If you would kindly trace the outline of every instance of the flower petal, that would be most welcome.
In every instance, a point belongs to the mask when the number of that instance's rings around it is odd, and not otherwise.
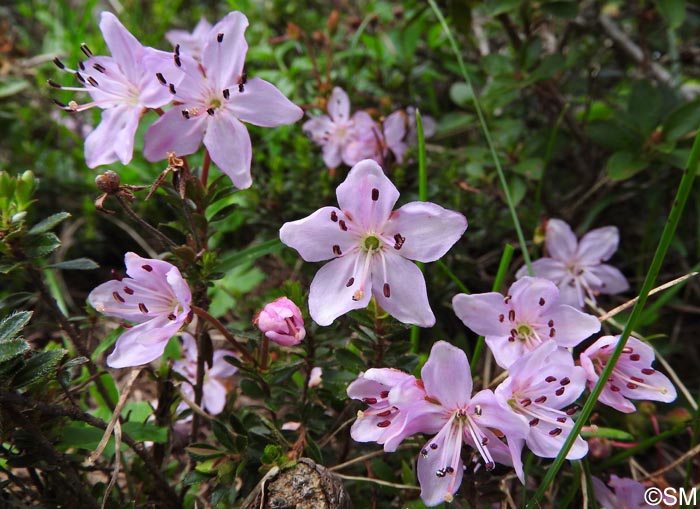
[[[437,341],[433,346],[427,361],[421,371],[421,377],[428,396],[439,401],[445,409],[463,407],[469,403],[473,387],[470,369],[467,357],[464,351],[444,341]]]
[[[539,316],[547,314],[550,309],[558,304],[560,291],[552,281],[542,278],[525,276],[512,284],[508,292],[512,299],[510,303],[516,314],[516,320],[519,322],[535,322]]]
[[[285,223],[280,230],[280,239],[284,244],[297,250],[305,261],[316,262],[338,257],[340,253],[348,254],[357,245],[358,241],[352,233],[339,227],[339,221],[345,219],[344,213],[335,207],[323,207],[305,218],[295,221]]]
[[[311,137],[313,141],[319,144],[324,144],[330,135],[334,127],[334,124],[328,116],[322,115],[324,116],[312,117],[301,126],[304,133]]]
[[[467,227],[467,220],[463,215],[457,212],[451,211],[433,203],[423,202],[411,202],[392,212],[383,231],[384,236],[390,239],[400,239],[393,245],[397,253],[406,258],[423,262],[432,262],[442,257],[460,238]]]
[[[245,31],[249,23],[247,17],[240,12],[236,11],[230,13],[217,23],[210,31],[206,38],[207,39],[202,52],[202,65],[206,69],[208,78],[216,90],[222,90],[237,84],[243,72],[245,58],[248,47],[245,37]]]
[[[581,264],[588,265],[597,265],[607,260],[614,254],[618,247],[619,241],[619,232],[617,227],[613,226],[609,226],[589,231],[581,239],[576,252],[576,258]]]
[[[258,78],[254,78],[247,81],[242,92],[231,92],[229,107],[239,120],[263,127],[276,127],[282,125],[291,124],[301,119],[303,115],[303,110],[287,98],[273,84]]]
[[[557,260],[564,262],[573,261],[576,252],[577,244],[577,240],[575,235],[568,224],[561,220],[557,219],[549,219],[547,223],[546,232],[546,243],[547,249],[551,257]]]
[[[141,68],[140,57],[144,50],[143,46],[124,26],[113,13],[105,11],[101,13],[100,29],[113,57],[131,81],[136,82],[140,81],[141,74],[145,71]]]
[[[385,251],[383,255],[386,266],[386,273],[384,278],[380,277],[384,270],[380,256],[374,255],[372,262],[372,285],[373,293],[379,305],[396,319],[404,323],[417,325],[423,327],[432,327],[435,323],[435,318],[429,304],[425,282],[422,272],[414,263],[389,251]]]
[[[88,136],[85,141],[85,157],[87,166],[91,168],[114,162],[118,160],[124,164],[128,164],[131,160],[133,155],[134,140],[141,114],[141,107],[133,108],[123,106],[103,110],[101,123]]]
[[[225,406],[227,393],[225,386],[220,382],[214,379],[210,378],[204,383],[203,390],[202,405],[207,411],[213,415],[216,415],[222,412]]]
[[[466,294],[459,294],[454,296],[452,302],[453,308],[455,313],[469,329],[479,335],[486,336],[496,336],[509,337],[511,325],[504,318],[508,316],[509,309],[504,302],[504,298],[502,294],[495,292],[468,295]],[[499,317],[504,316],[503,322]]]
[[[107,358],[107,366],[114,368],[120,368],[137,366],[149,363],[162,355],[169,339],[177,333],[182,324],[170,320],[166,317],[161,316],[147,321],[131,328],[124,332],[117,340],[114,351]]]
[[[576,346],[585,339],[598,332],[601,328],[601,324],[597,317],[578,310],[568,305],[561,305],[544,316],[554,321],[554,328],[556,332],[553,338],[560,346],[569,348]]]
[[[390,180],[385,175],[382,169],[374,160],[364,160],[357,163],[350,171],[344,182],[339,185],[336,191],[339,206],[344,212],[352,214],[354,221],[362,225],[367,232],[375,231],[383,226],[387,220],[399,196],[399,192]]]
[[[252,148],[249,134],[245,126],[233,116],[222,111],[213,116],[209,121],[204,138],[204,144],[209,152],[212,160],[219,168],[223,172],[230,177],[234,185],[240,189],[245,189],[251,186],[252,180],[250,172],[252,156]]]
[[[347,93],[339,87],[334,87],[327,106],[327,111],[334,122],[342,122],[347,121],[350,117],[350,102]]]
[[[429,507],[435,506],[444,502],[452,500],[452,496],[458,489],[461,484],[463,476],[463,464],[461,458],[457,461],[457,468],[450,474],[440,477],[435,473],[445,468],[444,455],[437,452],[443,450],[446,446],[446,432],[442,432],[429,443],[439,446],[435,451],[427,449],[427,455],[419,454],[417,464],[417,474],[421,490],[420,496],[424,504]]]
[[[310,315],[315,322],[323,326],[329,325],[338,317],[352,310],[364,308],[368,305],[371,295],[369,289],[363,292],[359,300],[352,300],[359,282],[349,286],[347,284],[350,278],[354,278],[355,262],[356,256],[346,255],[331,261],[319,270],[311,283],[308,302]]]
[[[145,134],[143,154],[148,161],[153,162],[165,159],[171,151],[180,156],[188,155],[197,151],[201,145],[208,120],[207,116],[198,116],[187,119],[182,116],[183,106],[174,106],[150,126]]]
[[[608,264],[602,264],[600,265],[587,267],[585,271],[590,272],[594,275],[601,281],[601,284],[592,289],[604,294],[615,294],[624,292],[629,290],[630,286],[627,280],[620,270]]]

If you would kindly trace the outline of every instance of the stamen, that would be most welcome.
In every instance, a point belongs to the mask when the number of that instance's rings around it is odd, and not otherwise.
[[[391,415],[392,411],[391,409],[390,409],[383,412],[377,414],[378,417],[387,417]]]
[[[554,327],[554,320],[550,319],[547,325],[551,328]]]
[[[390,285],[387,283],[385,283],[383,287],[383,293],[386,298],[390,298],[391,293],[390,290]]]
[[[243,93],[245,91],[243,83],[239,83],[238,86],[239,93]]]
[[[476,416],[481,416],[482,414],[482,409],[480,405],[476,405],[474,410],[474,414],[478,415]]]
[[[146,271],[148,272],[152,272],[153,270],[152,266],[151,266],[147,264],[143,264],[141,268]]]
[[[336,212],[335,211],[331,211],[330,217],[331,221],[336,222],[338,221],[338,217]]]
[[[504,299],[504,304],[506,304],[511,300],[512,296],[510,295],[506,295]]]
[[[223,95],[224,99],[229,99],[230,95],[229,89],[224,89],[223,91]]]
[[[527,398],[524,399],[520,401],[520,403],[521,406],[525,407],[529,406],[532,402],[531,399]]]
[[[428,453],[427,449],[422,449],[421,452],[421,454],[423,458],[427,458]]]
[[[638,354],[634,354],[630,355],[630,360],[633,361],[639,361],[641,358],[642,357]]]
[[[180,55],[180,46],[181,45],[177,44],[174,49],[174,54],[178,56]]]
[[[346,224],[344,220],[340,219],[342,220],[339,220],[339,225],[341,230],[343,231],[347,231],[348,229]]]
[[[553,382],[557,380],[556,377],[550,375],[545,378],[545,381],[549,383]]]
[[[549,337],[551,338],[555,337],[556,333],[556,330],[553,328],[551,328],[549,333]]]
[[[169,90],[171,93],[171,94],[175,95],[176,93],[175,85],[172,83],[170,83],[169,86]]]
[[[95,87],[98,87],[99,85],[98,83],[93,77],[89,76],[88,78],[88,82]]]
[[[559,436],[562,432],[563,431],[562,428],[553,428],[549,433],[550,436],[554,437]]]
[[[86,83],[86,81],[84,77],[78,72],[75,72],[74,74],[79,81],[84,84]]]
[[[559,417],[555,419],[558,421],[556,422],[562,423],[566,423],[567,419],[566,417]]]
[[[125,286],[124,288],[123,286],[123,291],[129,295],[133,295],[134,294],[134,290],[129,287]]]
[[[362,398],[362,402],[366,404],[376,404],[377,402],[377,398],[367,397],[366,398]]]
[[[114,291],[112,294],[114,299],[119,302],[122,303],[126,302],[125,301],[124,299],[118,292]]]
[[[380,398],[385,399],[389,396],[390,391],[385,391],[387,390],[380,392]]]
[[[431,443],[429,447],[433,450],[437,450],[438,448],[438,444],[436,443]]]
[[[401,249],[406,239],[407,238],[403,237],[400,233],[398,233],[394,235],[395,244],[394,247],[397,250]]]
[[[209,115],[212,116],[214,115],[215,111],[214,109],[210,107],[206,110]]]
[[[533,418],[530,422],[529,420],[529,425],[530,427],[534,427],[538,425],[540,421],[538,418]]]
[[[62,87],[63,86],[59,84],[51,79],[48,79],[47,81],[48,85],[54,88],[61,89]]]
[[[179,44],[175,46],[173,58],[174,62],[177,67],[181,67],[180,50],[180,46]]]
[[[568,385],[570,383],[570,379],[568,377],[564,377],[564,378],[560,380],[560,384],[563,386]]]
[[[611,385],[610,388],[611,391],[614,392],[619,392],[621,389],[618,387],[614,385]]]
[[[391,423],[391,421],[390,420],[387,420],[377,423],[377,427],[383,428],[388,427]]]
[[[378,201],[379,197],[379,190],[376,188],[374,188],[373,187],[371,196],[373,201]]]
[[[655,372],[656,371],[652,368],[645,368],[641,370],[642,373],[646,375],[653,375]]]
[[[105,73],[106,69],[105,67],[98,63],[94,63],[93,66],[94,69],[101,73]]]
[[[575,414],[579,410],[578,406],[575,405],[565,411],[565,413],[569,416],[571,416]]]
[[[508,314],[508,318],[511,322],[515,321],[515,312],[514,310],[510,310]]]
[[[85,71],[85,65],[83,61],[81,60],[78,61],[78,65],[80,69],[80,70]]]
[[[182,116],[186,119],[188,119],[190,118],[190,114],[188,110],[187,111],[186,109],[181,111]]]
[[[168,319],[172,321],[176,320],[176,316],[172,313],[171,312],[168,316]]]
[[[60,69],[63,70],[67,69],[66,68],[62,61],[57,57],[53,59],[53,63]]]
[[[223,41],[224,35],[223,33],[218,33],[217,36],[217,42],[220,43]]]
[[[342,252],[339,245],[333,245],[332,247],[333,253],[337,256],[341,256],[342,254]]]
[[[539,304],[540,306],[544,306],[545,304],[545,300],[544,298],[540,298],[539,300]]]
[[[346,287],[351,287],[354,283],[354,278],[352,277],[350,277],[346,283]]]
[[[167,85],[167,82],[162,73],[156,73],[156,76],[159,81],[162,85]]]
[[[565,391],[565,387],[559,387],[555,392],[555,393],[557,396],[561,396]]]
[[[81,50],[88,58],[93,56],[93,54],[89,48],[85,43],[82,43],[80,47]]]
[[[638,385],[630,382],[631,383],[627,383],[626,386],[627,388],[633,390],[638,388]]]
[[[540,404],[545,402],[547,398],[543,395],[534,400],[536,404],[537,403]]]
[[[499,322],[503,323],[505,318],[504,314],[500,314],[498,318]]]
[[[139,309],[142,313],[146,314],[149,312],[148,309],[144,303],[139,303],[138,305]]]

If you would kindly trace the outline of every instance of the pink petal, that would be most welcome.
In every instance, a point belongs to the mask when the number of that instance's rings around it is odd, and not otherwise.
[[[230,177],[234,185],[240,189],[247,189],[252,183],[252,178],[250,174],[252,155],[251,141],[246,127],[236,118],[222,111],[217,113],[209,120],[206,132],[204,136],[204,144],[209,152],[212,160],[219,168],[223,172]]]
[[[319,144],[325,144],[334,128],[334,124],[328,116],[322,115],[324,116],[312,117],[302,125],[302,130],[315,142]]]
[[[237,85],[243,71],[245,58],[248,47],[245,37],[245,31],[248,25],[248,19],[241,13],[237,11],[228,14],[212,28],[207,37],[202,54],[202,63],[207,72],[208,77],[215,89],[220,90]]]
[[[575,255],[577,246],[577,240],[575,235],[568,224],[561,220],[557,219],[549,219],[547,223],[546,234],[546,246],[551,257],[557,260],[564,262],[572,261]]]
[[[148,161],[154,162],[166,159],[170,151],[179,156],[189,155],[197,151],[201,145],[208,120],[206,115],[185,119],[181,113],[184,108],[180,106],[174,106],[150,126],[145,135],[144,155]]]
[[[92,290],[88,296],[88,301],[92,307],[101,313],[107,315],[138,323],[142,322],[148,318],[139,310],[138,306],[126,300],[123,288],[127,283],[114,280],[103,283]]]
[[[617,508],[619,505],[619,501],[615,495],[607,486],[603,481],[593,475],[591,478],[595,497],[598,503],[599,504],[606,508]]]
[[[389,251],[383,253],[385,263],[380,256],[375,255],[371,261],[372,279],[372,290],[378,304],[392,316],[403,323],[418,325],[422,327],[432,327],[435,323],[435,318],[428,302],[427,291],[423,275],[419,268],[412,262]],[[384,263],[386,267],[386,273],[384,278],[381,277],[384,272]]]
[[[393,152],[396,159],[400,165],[403,161],[403,156],[408,147],[403,141],[406,135],[406,114],[403,110],[399,110],[389,115],[383,122],[383,132],[387,148]]]
[[[285,244],[297,250],[304,260],[313,262],[326,260],[337,257],[338,253],[349,254],[359,242],[351,232],[342,230],[339,225],[339,221],[345,219],[344,214],[335,207],[323,207],[307,217],[296,221],[285,223],[280,230],[280,240]]]
[[[138,84],[140,90],[139,101],[142,105],[148,108],[158,108],[170,103],[172,100],[172,95],[168,87],[163,85],[156,77],[156,73],[161,73],[168,82],[178,85],[182,77],[182,73],[174,65],[172,53],[157,50],[150,48],[145,48],[144,54],[141,60],[141,64],[145,70]]]
[[[590,231],[581,238],[576,254],[576,259],[581,263],[587,265],[597,265],[609,259],[614,254],[618,247],[619,241],[619,232],[616,226],[609,226]]]
[[[518,340],[514,341],[510,341],[508,336],[490,336],[485,336],[485,342],[493,354],[496,364],[504,369],[509,369],[511,365],[529,351],[529,347],[523,342]]]
[[[465,407],[469,402],[473,387],[469,363],[464,351],[444,341],[438,341],[433,345],[428,359],[421,371],[421,377],[428,396],[439,401],[445,409]]]
[[[554,328],[556,332],[553,338],[561,347],[575,347],[585,339],[596,333],[600,330],[601,324],[597,317],[580,311],[568,305],[562,305],[546,314],[546,318],[554,320]]]
[[[328,102],[327,111],[334,122],[340,122],[347,121],[350,116],[350,102],[347,93],[342,89],[338,87],[334,87],[332,94]]]
[[[429,443],[438,445],[437,450],[424,449],[429,452],[425,455],[419,453],[417,464],[417,474],[421,490],[421,498],[424,504],[429,507],[435,506],[444,502],[452,500],[452,496],[458,489],[461,484],[463,476],[463,465],[461,457],[457,463],[457,467],[452,474],[446,474],[443,478],[436,475],[437,471],[445,468],[445,456],[440,452],[447,447],[446,442],[447,432],[442,432]],[[449,448],[448,453],[453,451]]]
[[[141,74],[144,72],[140,61],[144,48],[140,43],[123,25],[111,12],[101,12],[100,29],[113,57],[131,81],[136,82],[140,81]]]
[[[117,340],[114,351],[107,358],[107,366],[114,368],[120,368],[137,366],[149,363],[162,355],[169,339],[177,333],[181,324],[170,320],[166,317],[158,317],[133,327],[125,331]]]
[[[570,271],[568,270],[563,262],[550,258],[542,258],[532,262],[534,276],[550,280],[559,286],[560,282],[566,278],[570,277]],[[527,266],[522,266],[516,273],[516,278],[519,279],[529,275]]]
[[[454,296],[452,302],[453,308],[455,313],[469,329],[479,335],[486,336],[496,336],[509,337],[511,326],[507,320],[509,308],[504,302],[504,298],[502,294],[494,292],[478,294],[469,295],[465,294],[459,294]],[[502,315],[504,317],[503,321],[499,320]]]
[[[294,123],[301,119],[304,111],[288,99],[273,84],[258,78],[248,79],[242,92],[232,91],[230,96],[229,107],[239,120],[263,127],[275,127]]]
[[[510,288],[508,294],[512,297],[511,304],[516,314],[516,320],[520,322],[535,322],[540,315],[547,314],[549,309],[558,304],[559,300],[559,290],[553,282],[547,279],[527,276],[516,281]]]
[[[161,285],[151,287],[167,289],[165,283],[168,274],[175,266],[167,262],[161,260],[155,259],[144,258],[132,252],[125,253],[125,260],[126,272],[128,276],[134,279],[155,285]]]
[[[530,432],[526,440],[528,446],[536,456],[547,458],[555,458],[558,454],[570,433],[570,427],[573,426],[573,420],[567,417],[567,422],[557,426],[547,423],[540,422],[537,426],[531,427]],[[588,443],[579,436],[578,436],[565,458],[571,460],[580,459],[588,453]],[[555,428],[559,428],[563,430],[561,433],[555,436],[550,435],[550,431]]]
[[[405,205],[392,213],[383,231],[384,236],[390,239],[405,239],[400,243],[394,244],[397,253],[406,258],[423,262],[432,262],[442,257],[460,238],[467,227],[467,220],[463,215],[457,212],[451,211],[433,203],[419,202],[413,202]]]
[[[358,282],[348,287],[346,283],[350,278],[354,277],[355,261],[356,256],[347,255],[331,261],[319,270],[311,283],[309,295],[309,311],[313,320],[320,325],[325,326],[329,325],[338,317],[354,309],[364,308],[368,305],[371,295],[371,290],[367,287],[358,301],[353,300],[353,296],[357,288]]]
[[[222,412],[225,406],[227,392],[225,386],[218,381],[210,378],[204,383],[202,405],[207,411],[213,415],[216,415]]]
[[[627,280],[620,270],[608,264],[602,264],[600,265],[587,267],[586,271],[590,272],[600,280],[602,284],[593,289],[604,294],[615,294],[627,291],[630,287]]]
[[[228,350],[216,350],[213,355],[213,361],[211,369],[207,372],[210,378],[224,379],[232,377],[237,372],[237,368],[226,360],[225,357],[237,357],[235,352]]]
[[[323,147],[322,154],[323,152],[323,160],[326,167],[330,169],[338,167],[342,163],[341,151],[341,147],[333,140],[329,140]]]
[[[101,123],[88,136],[85,141],[85,157],[87,166],[93,168],[119,160],[124,164],[128,164],[132,159],[135,135],[141,114],[141,107],[131,108],[123,106],[103,110]]]
[[[336,191],[338,202],[343,211],[352,215],[354,221],[363,226],[366,231],[376,231],[377,228],[381,228],[387,220],[399,196],[399,192],[390,180],[385,175],[382,169],[374,160],[364,160],[357,163],[350,171],[344,182],[339,185]]]

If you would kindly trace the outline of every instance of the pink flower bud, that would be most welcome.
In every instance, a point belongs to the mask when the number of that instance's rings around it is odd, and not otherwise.
[[[291,300],[286,297],[281,297],[266,305],[253,320],[253,324],[271,340],[283,346],[292,346],[301,342],[306,335],[300,309]]]

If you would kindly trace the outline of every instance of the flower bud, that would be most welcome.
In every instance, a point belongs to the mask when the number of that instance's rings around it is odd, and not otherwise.
[[[300,309],[289,299],[285,297],[281,297],[266,305],[253,320],[253,324],[271,340],[283,346],[292,346],[301,342],[305,336],[305,331]]]

